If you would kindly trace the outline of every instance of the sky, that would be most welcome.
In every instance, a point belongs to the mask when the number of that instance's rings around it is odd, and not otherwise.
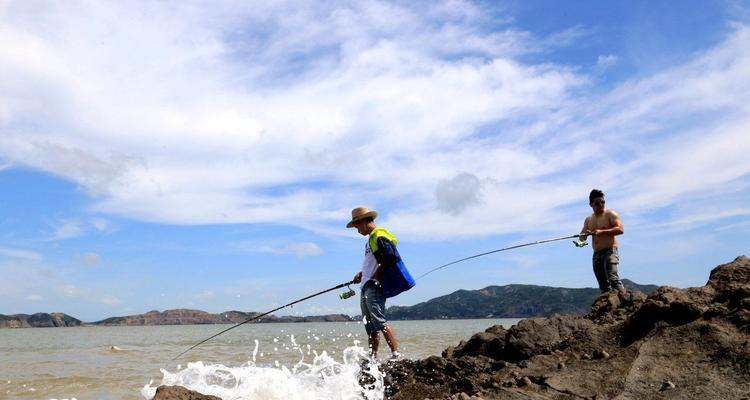
[[[750,226],[750,4],[745,1],[567,1],[436,1],[56,2],[6,0],[0,5],[0,313],[64,312],[85,321],[176,308],[264,311],[351,279],[361,266],[365,239],[346,227],[352,208],[363,204],[380,212],[376,222],[394,233],[407,267],[416,276],[452,260],[511,245],[576,234],[590,211],[587,195],[593,187],[605,191],[608,206],[620,214],[626,231],[620,240],[621,276],[639,283],[683,287],[704,285],[712,268],[747,253]],[[410,305],[458,290],[516,283],[568,287],[595,287],[590,247],[579,249],[566,240],[499,253],[446,268],[419,280],[415,288],[388,301],[388,305]],[[279,314],[359,313],[358,298],[343,301],[328,293]]]

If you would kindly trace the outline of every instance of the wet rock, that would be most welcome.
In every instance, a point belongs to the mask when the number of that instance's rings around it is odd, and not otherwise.
[[[209,395],[205,395],[195,391],[190,390],[180,386],[159,386],[153,399],[154,400],[222,400],[218,397]]]

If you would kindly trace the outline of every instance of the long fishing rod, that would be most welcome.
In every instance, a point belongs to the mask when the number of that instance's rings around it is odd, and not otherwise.
[[[294,301],[246,320],[230,327],[192,346],[175,357],[171,360],[175,360],[184,354],[204,343],[230,330],[250,322],[261,318],[274,312],[325,293],[345,287],[354,283],[354,281],[348,281],[350,282],[343,283],[300,299]],[[347,298],[352,296],[354,293],[350,288],[349,292],[341,294],[341,298]]]
[[[564,237],[554,238],[536,241],[512,246],[494,250],[456,260],[432,269],[423,274],[416,278],[418,280],[431,273],[449,266],[465,261],[476,258],[495,253],[528,246],[569,239],[577,238],[581,235],[580,233],[573,235]],[[580,244],[575,244],[578,246]]]
[[[349,281],[294,301],[246,320],[230,327],[192,346],[172,359],[175,360],[186,353],[204,343],[230,330],[242,325],[261,318],[274,312],[328,292],[348,286],[354,283],[354,281]],[[542,240],[511,246],[482,253],[456,260],[442,265],[430,270],[416,278],[418,280],[433,272],[458,263],[472,259],[495,253],[523,247],[568,239],[578,238],[580,234],[556,238]],[[349,298],[355,294],[350,288],[349,292],[339,295],[343,299]],[[585,242],[581,244],[576,243],[577,246],[583,246]]]

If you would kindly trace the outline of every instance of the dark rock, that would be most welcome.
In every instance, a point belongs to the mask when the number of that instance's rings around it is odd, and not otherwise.
[[[458,393],[486,398],[530,399],[629,398],[648,399],[665,397],[686,399],[727,398],[750,398],[750,338],[750,260],[739,256],[734,262],[719,266],[712,271],[708,282],[704,287],[684,289],[661,287],[648,296],[638,292],[610,293],[597,296],[586,316],[558,316],[526,319],[507,330],[497,327],[492,327],[443,352],[443,357],[397,363],[385,374],[397,374],[392,399],[450,398]],[[670,376],[668,382],[657,378]]]
[[[662,384],[660,391],[664,391],[673,389],[677,386],[674,383],[668,380],[665,380]]]
[[[153,399],[154,400],[222,400],[218,397],[209,395],[205,395],[185,388],[180,386],[159,386]]]

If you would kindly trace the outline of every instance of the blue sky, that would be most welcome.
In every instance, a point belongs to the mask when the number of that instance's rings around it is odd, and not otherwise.
[[[577,233],[589,209],[586,196],[594,186],[607,192],[608,204],[622,215],[626,232],[621,238],[621,276],[639,282],[687,287],[704,284],[711,268],[747,252],[750,224],[750,7],[743,1],[689,2],[616,1],[404,2],[97,2],[51,3],[6,0],[0,8],[0,314],[61,311],[85,320],[174,308],[262,311],[350,279],[360,267],[364,240],[345,226],[352,207],[365,204],[380,211],[378,222],[398,235],[400,252],[415,275],[457,258],[514,244]],[[590,251],[559,242],[489,256],[437,272],[388,304],[409,305],[457,290],[515,283],[594,288]],[[333,293],[294,307],[291,314],[358,313],[357,300],[340,301]]]

